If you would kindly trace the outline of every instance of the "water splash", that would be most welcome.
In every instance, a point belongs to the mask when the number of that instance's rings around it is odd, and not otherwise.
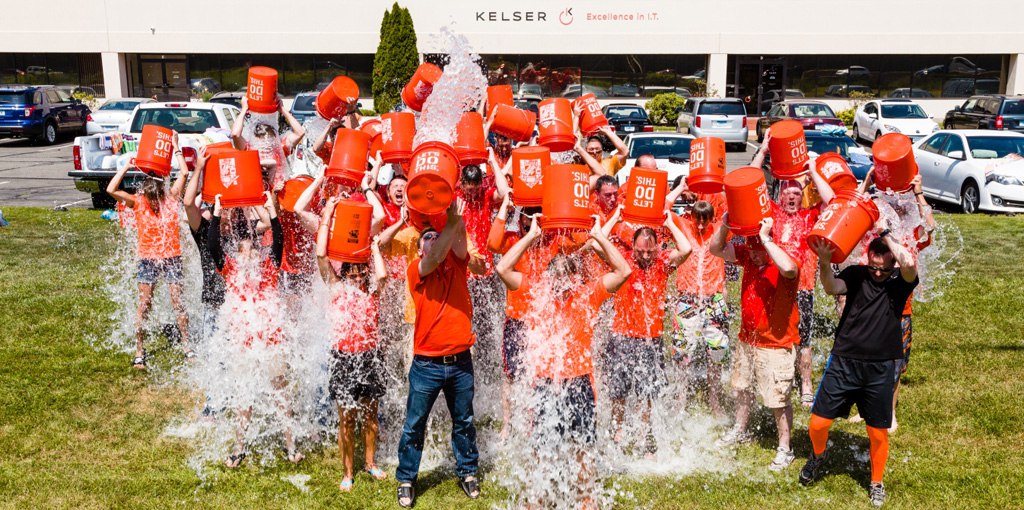
[[[487,82],[478,63],[480,57],[472,52],[472,48],[465,36],[454,32],[450,27],[441,27],[440,37],[450,59],[440,79],[434,84],[432,92],[425,101],[417,123],[417,130],[413,142],[414,148],[422,143],[429,141],[438,141],[451,145],[454,139],[457,125],[463,113],[478,106],[485,93]]]

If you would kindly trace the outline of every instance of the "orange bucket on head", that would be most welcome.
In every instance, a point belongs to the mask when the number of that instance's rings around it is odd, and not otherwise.
[[[881,190],[891,190],[897,192],[907,191],[912,185],[912,180],[919,172],[912,148],[912,142],[907,136],[900,133],[890,133],[881,136],[873,143],[872,150],[875,168],[872,177],[876,187]]]
[[[492,118],[491,131],[507,137],[515,141],[527,141],[532,137],[534,128],[536,123],[536,115],[532,112],[501,104],[495,107]]]
[[[319,116],[325,119],[331,119],[344,116],[349,111],[350,106],[357,103],[359,95],[359,89],[357,84],[350,78],[346,76],[336,76],[332,81],[329,86],[322,90],[318,95],[315,102],[315,107]]]
[[[544,175],[551,164],[550,149],[543,146],[528,146],[513,149],[511,154],[512,166],[512,200],[515,205],[523,207],[531,207],[542,206],[544,194]]]
[[[334,145],[329,163],[325,171],[325,177],[336,177],[356,183],[360,183],[365,173],[368,159],[368,153],[370,145],[370,136],[363,131],[347,128],[339,128],[336,133]]]
[[[724,140],[716,137],[703,137],[693,140],[690,146],[689,172],[686,180],[688,188],[698,193],[717,193],[722,191],[724,179],[726,174],[726,148]]]
[[[412,225],[417,230],[421,232],[429,227],[439,232],[443,229],[447,222],[447,213],[443,212],[432,215],[426,215],[414,210],[409,209],[408,224]]]
[[[576,141],[572,120],[572,108],[570,100],[563,98],[550,98],[539,102],[539,121],[538,128],[539,132],[538,143],[550,148],[552,152],[564,152],[572,149]]]
[[[514,106],[514,99],[513,90],[511,85],[492,85],[487,88],[487,115],[490,116],[497,105],[502,104],[510,106]]]
[[[283,187],[278,193],[278,201],[282,208],[287,211],[294,212],[295,204],[299,197],[312,183],[314,179],[306,175],[301,175],[285,182]]]
[[[360,263],[367,262],[371,256],[369,245],[373,207],[365,202],[358,202],[350,200],[341,200],[337,204],[332,216],[327,246],[327,254],[330,259],[343,262]]]
[[[421,111],[424,103],[431,93],[434,85],[442,76],[443,72],[439,67],[431,63],[425,62],[419,65],[414,74],[402,90],[401,97],[405,105],[411,109],[417,111]]]
[[[487,145],[484,133],[482,116],[476,112],[465,112],[456,127],[456,135],[453,145],[462,166],[486,163],[488,158]]]
[[[836,264],[844,262],[852,251],[861,241],[866,233],[872,228],[879,217],[879,210],[872,200],[868,196],[852,190],[842,190],[837,192],[835,197],[821,213],[817,222],[812,228],[807,239],[809,243],[819,240],[828,243],[834,250],[831,262]]]
[[[210,156],[205,169],[202,195],[205,202],[214,203],[216,195],[221,195],[221,203],[224,208],[263,205],[266,201],[262,178],[259,152],[252,150],[243,151],[231,150],[221,150]]]
[[[854,190],[858,187],[858,182],[855,176],[850,169],[845,159],[839,154],[835,152],[827,152],[818,156],[815,163],[815,170],[822,179],[826,181],[831,189],[836,192],[843,190]]]
[[[370,140],[369,158],[371,159],[375,158],[378,151],[382,151],[383,146],[382,137],[382,122],[376,118],[362,124],[359,129],[363,132],[370,136]]]
[[[460,168],[458,156],[452,147],[441,142],[432,141],[420,144],[414,152],[410,162],[410,171],[406,191],[406,198],[410,208],[426,215],[431,215],[444,212],[452,202]]]
[[[138,144],[136,157],[134,159],[134,165],[145,173],[161,178],[170,176],[173,153],[173,130],[153,124],[148,124],[143,126],[140,140]]]
[[[772,125],[770,129],[771,137],[769,141],[769,152],[771,160],[771,172],[776,178],[784,180],[792,179],[805,173],[805,165],[809,159],[803,125],[797,120],[783,120]]]
[[[761,220],[771,216],[772,210],[767,187],[762,170],[754,167],[743,167],[727,174],[723,182],[725,191],[726,205],[729,216],[729,221],[727,225],[736,235],[750,236],[759,234]]]
[[[665,217],[665,201],[668,188],[668,173],[662,170],[634,167],[631,171],[625,187],[627,191],[622,218],[628,222],[655,227],[663,225]]]
[[[276,70],[272,68],[260,66],[249,67],[248,75],[247,98],[248,109],[254,112],[267,114],[277,112],[279,108],[277,95],[278,79],[278,74]]]
[[[597,132],[599,128],[609,125],[607,119],[604,115],[601,106],[598,102],[596,96],[592,93],[587,93],[576,99],[575,103],[580,106],[581,112],[579,121],[581,130],[583,134],[588,136]]]
[[[548,167],[544,175],[544,186],[542,210],[543,217],[541,227],[546,230],[557,229],[580,230],[589,230],[593,225],[590,209],[590,189],[589,180],[590,172],[584,165],[568,164],[555,164]]]
[[[386,163],[405,163],[412,157],[412,145],[416,130],[415,115],[410,112],[390,112],[381,116],[382,161]]]

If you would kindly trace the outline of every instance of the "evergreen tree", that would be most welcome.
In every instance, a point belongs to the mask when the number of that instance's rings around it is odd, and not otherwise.
[[[415,32],[411,15],[407,9],[400,7],[396,1],[390,11],[386,11],[381,24],[380,39],[374,61],[372,90],[376,112],[380,114],[391,111],[400,101],[401,90],[414,73],[419,63]]]

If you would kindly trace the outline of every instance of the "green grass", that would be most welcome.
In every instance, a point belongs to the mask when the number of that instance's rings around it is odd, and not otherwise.
[[[105,334],[112,305],[102,296],[99,266],[112,249],[107,238],[115,225],[99,220],[97,211],[75,210],[61,213],[35,208],[4,208],[12,226],[0,229],[0,434],[0,508],[209,508],[242,507],[305,508],[394,508],[394,482],[374,483],[360,474],[353,494],[344,497],[335,489],[342,468],[334,449],[314,454],[299,467],[283,465],[261,470],[249,464],[235,472],[214,467],[204,484],[186,464],[189,444],[160,437],[169,420],[187,411],[190,399],[176,389],[152,385],[146,376],[130,369],[128,355],[94,350],[85,339]],[[943,215],[961,229],[966,246],[951,286],[940,301],[915,305],[915,350],[901,398],[900,430],[892,436],[887,485],[891,496],[886,508],[1019,508],[1024,490],[1024,413],[1020,404],[1024,393],[1024,283],[1018,253],[1024,242],[1024,217]],[[812,488],[799,487],[795,477],[802,460],[781,475],[769,475],[764,468],[772,459],[773,431],[767,426],[759,444],[741,448],[737,473],[617,479],[637,499],[619,502],[621,508],[816,508],[866,508],[867,464],[853,460],[850,446],[867,451],[863,428],[839,421],[831,434],[839,453],[831,465],[831,475]],[[491,498],[469,503],[449,476],[430,472],[422,479],[433,487],[421,494],[417,508],[487,508],[499,502],[494,485],[484,485]],[[799,457],[807,454],[806,412],[798,409],[793,441]],[[302,493],[280,477],[295,473],[311,474],[310,492]]]

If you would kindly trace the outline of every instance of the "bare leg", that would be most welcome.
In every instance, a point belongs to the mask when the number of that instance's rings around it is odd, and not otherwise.
[[[183,351],[187,353],[191,352],[191,348],[189,340],[188,317],[187,311],[182,298],[182,287],[180,283],[172,283],[168,285],[172,303],[177,315],[177,322],[181,338]]]
[[[799,354],[797,363],[801,381],[801,396],[812,394],[812,348],[809,346],[799,348]],[[807,408],[810,404],[804,404]]]
[[[362,402],[363,412],[363,427],[362,425],[365,454],[365,469],[372,470],[378,468],[375,462],[376,444],[379,432],[378,413],[378,407],[379,401],[375,399],[367,399]]]
[[[709,360],[706,374],[708,389],[707,390],[709,405],[715,418],[722,418],[724,414],[720,400],[720,393],[719,389],[721,384],[721,367],[718,363]]]
[[[242,455],[245,451],[245,433],[251,418],[252,409],[251,407],[239,412],[239,422],[235,432],[236,438],[236,442],[234,450],[230,458],[224,464],[230,468],[236,468],[242,462]]]
[[[736,396],[736,408],[735,412],[736,420],[734,427],[738,430],[742,431],[746,430],[749,419],[750,412],[753,405],[754,397],[753,393],[749,391],[737,391]]]
[[[349,480],[353,479],[354,463],[354,446],[355,422],[358,411],[354,409],[345,409],[339,408],[339,433],[338,437],[339,449],[342,456],[345,472],[344,478]]]
[[[293,412],[288,404],[285,390],[288,385],[288,381],[284,375],[277,375],[272,382],[272,386],[277,392],[277,401],[279,408],[283,410],[286,418],[290,421],[293,416]],[[294,437],[290,426],[284,431],[285,450],[286,456],[289,461],[293,463],[299,463],[305,456],[297,451],[295,445]]]
[[[887,430],[891,433],[897,431],[898,425],[896,415],[896,410],[899,394],[900,385],[898,379],[895,384],[892,412],[892,422],[891,427]]]
[[[153,285],[149,284],[139,283],[140,298],[137,310],[136,345],[136,356],[143,356],[144,350],[144,343],[145,335],[144,324],[152,307],[152,301]]]
[[[789,451],[790,447],[791,428],[793,416],[793,408],[791,403],[787,402],[786,407],[772,409],[773,414],[777,425],[777,433],[779,446]]]
[[[625,410],[625,399],[612,399],[612,406],[611,411],[614,436],[613,436],[615,444],[621,444],[622,440],[622,432]]]
[[[510,431],[511,411],[511,383],[507,377],[504,377],[502,383],[502,390],[501,394],[502,398],[502,404],[503,420],[500,434],[500,438],[503,440],[507,439]]]

